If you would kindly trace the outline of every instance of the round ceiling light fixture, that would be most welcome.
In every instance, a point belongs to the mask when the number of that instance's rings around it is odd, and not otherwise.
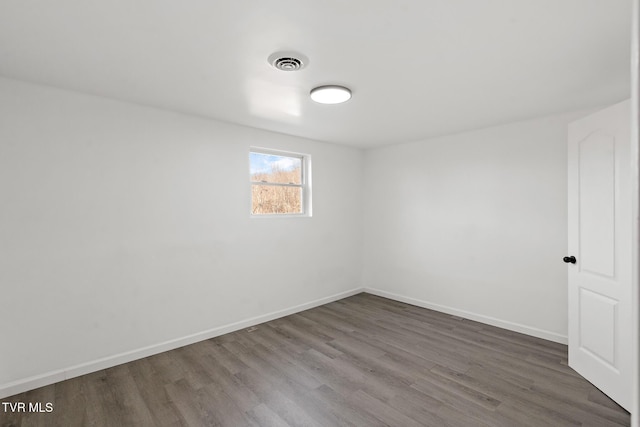
[[[342,86],[332,85],[326,85],[317,87],[311,90],[310,95],[313,101],[324,104],[337,104],[345,102],[349,100],[352,96],[351,91],[347,88]]]

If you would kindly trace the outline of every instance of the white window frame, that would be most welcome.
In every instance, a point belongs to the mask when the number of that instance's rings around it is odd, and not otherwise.
[[[292,152],[252,146],[249,150],[249,159],[252,153],[281,156],[285,157],[298,158],[301,160],[301,184],[277,183],[267,183],[255,182],[251,180],[251,165],[249,160],[249,209],[251,218],[285,218],[300,217],[307,218],[312,216],[311,191],[311,155]],[[301,188],[301,213],[253,214],[251,196],[254,185],[292,187]]]

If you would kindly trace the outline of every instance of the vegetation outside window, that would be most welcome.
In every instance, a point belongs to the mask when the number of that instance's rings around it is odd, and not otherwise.
[[[262,215],[287,215],[310,216],[309,183],[309,157],[302,154],[298,154],[252,148],[250,154],[251,214],[255,216]]]

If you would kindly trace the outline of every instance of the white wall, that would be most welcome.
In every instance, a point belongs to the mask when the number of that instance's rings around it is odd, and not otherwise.
[[[361,217],[362,153],[357,150],[68,92],[0,79],[0,318],[2,330],[0,349],[0,395],[19,391],[26,382],[34,386],[33,377],[44,375],[42,383],[63,379],[67,368],[89,363],[87,367],[71,371],[74,375],[101,366],[93,361],[155,345],[332,296],[360,287],[362,238]],[[277,219],[249,219],[248,150],[251,145],[309,153],[313,163],[313,218]],[[105,366],[128,357],[103,360]]]
[[[567,342],[567,269],[562,259],[567,249],[567,122],[586,114],[572,113],[368,151],[365,157],[365,219],[364,286],[374,289],[377,293],[561,342]]]
[[[0,324],[4,325],[0,357],[0,396],[183,344],[345,295],[363,285],[377,293],[562,342],[567,334],[566,266],[560,261],[567,248],[566,124],[585,113],[566,114],[364,152],[327,144],[0,78]],[[253,145],[312,154],[314,218],[249,219],[248,148]]]

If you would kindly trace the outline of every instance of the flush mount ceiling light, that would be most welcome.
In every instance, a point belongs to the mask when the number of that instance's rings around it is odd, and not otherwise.
[[[342,86],[332,85],[327,85],[314,88],[310,93],[311,98],[316,102],[324,104],[337,104],[345,102],[349,100],[352,96],[351,91],[347,88]]]

